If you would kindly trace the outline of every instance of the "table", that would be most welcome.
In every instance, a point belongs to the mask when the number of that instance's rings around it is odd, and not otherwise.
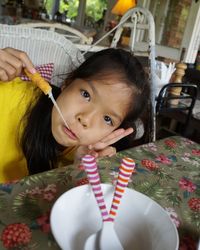
[[[196,249],[198,238],[200,234],[200,145],[182,137],[174,136],[151,143],[142,145],[120,152],[115,157],[101,159],[98,163],[102,182],[109,183],[115,183],[117,176],[118,167],[121,159],[125,156],[132,157],[136,162],[136,172],[132,177],[129,187],[134,189],[147,195],[163,206],[170,215],[178,228],[180,239],[180,250]],[[19,247],[14,249],[37,249],[54,250],[59,249],[50,231],[49,216],[52,206],[56,199],[64,192],[73,187],[88,183],[85,173],[82,166],[76,167],[69,165],[69,166],[45,172],[27,177],[17,182],[0,185],[0,249],[4,249],[3,244],[7,247],[16,246]],[[16,239],[17,232],[21,232],[18,243]]]

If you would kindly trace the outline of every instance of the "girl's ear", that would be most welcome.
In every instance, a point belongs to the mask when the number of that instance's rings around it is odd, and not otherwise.
[[[61,90],[61,92],[68,86],[72,83],[72,80],[68,79],[64,81],[60,88]]]
[[[61,91],[63,91],[65,89],[65,85],[63,84],[61,87]]]

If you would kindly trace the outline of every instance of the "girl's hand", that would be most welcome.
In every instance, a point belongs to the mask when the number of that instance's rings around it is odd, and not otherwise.
[[[77,150],[75,158],[75,162],[80,161],[82,157],[86,154],[90,154],[96,157],[96,158],[101,157],[109,156],[110,157],[116,154],[116,149],[113,147],[109,145],[111,145],[126,136],[132,133],[133,132],[133,128],[131,128],[125,129],[121,128],[114,131],[109,135],[104,138],[100,141],[92,145],[86,146],[80,146]]]
[[[109,145],[113,144],[126,136],[132,133],[133,132],[133,128],[131,128],[125,129],[121,128],[114,131],[109,135],[104,138],[100,141],[92,145],[88,145],[90,146],[88,147],[90,150],[94,150],[98,152],[99,151],[106,149]]]
[[[33,64],[28,56],[25,52],[12,48],[3,48],[5,49],[0,49],[0,81],[8,81],[13,80],[13,79],[21,74],[23,67],[26,67],[29,72],[31,73],[35,73],[36,71],[34,68]]]

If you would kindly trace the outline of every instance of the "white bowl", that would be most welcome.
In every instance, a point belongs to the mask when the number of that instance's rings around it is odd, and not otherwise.
[[[115,221],[115,229],[120,240],[125,250],[178,250],[179,240],[177,230],[174,224],[165,210],[154,201],[145,195],[131,189],[127,188],[121,201]],[[67,250],[79,250],[83,249],[86,239],[92,234],[96,232],[101,228],[102,222],[100,212],[93,194],[90,185],[84,185],[72,189],[60,196],[53,206],[51,213],[50,220],[52,232],[57,242],[62,249]],[[111,205],[114,189],[113,185],[107,184],[101,184],[108,211]]]

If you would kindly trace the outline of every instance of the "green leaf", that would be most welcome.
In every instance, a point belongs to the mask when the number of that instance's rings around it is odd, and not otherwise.
[[[79,171],[75,177],[76,179],[80,179],[81,178],[86,177],[86,172],[84,171],[80,171],[80,173]]]
[[[163,170],[162,169],[158,169],[154,171],[153,170],[153,174],[158,177],[159,177],[159,179],[173,180],[174,178],[172,174],[171,175],[167,173]]]
[[[140,181],[140,183],[137,183],[136,187],[137,191],[141,192],[150,197],[154,199],[162,199],[165,195],[164,189],[160,187],[160,184],[158,179],[154,178],[147,181]]]
[[[166,200],[172,204],[172,206],[179,206],[182,200],[178,192],[178,189],[177,188],[173,188],[170,192],[166,193]]]
[[[12,208],[15,213],[17,213],[18,216],[24,219],[28,218],[26,219],[32,220],[38,217],[43,213],[44,213],[44,210],[40,208],[39,203],[38,205],[38,200],[35,199],[27,196],[26,196],[22,198],[24,199],[18,199],[14,200],[13,206]]]

